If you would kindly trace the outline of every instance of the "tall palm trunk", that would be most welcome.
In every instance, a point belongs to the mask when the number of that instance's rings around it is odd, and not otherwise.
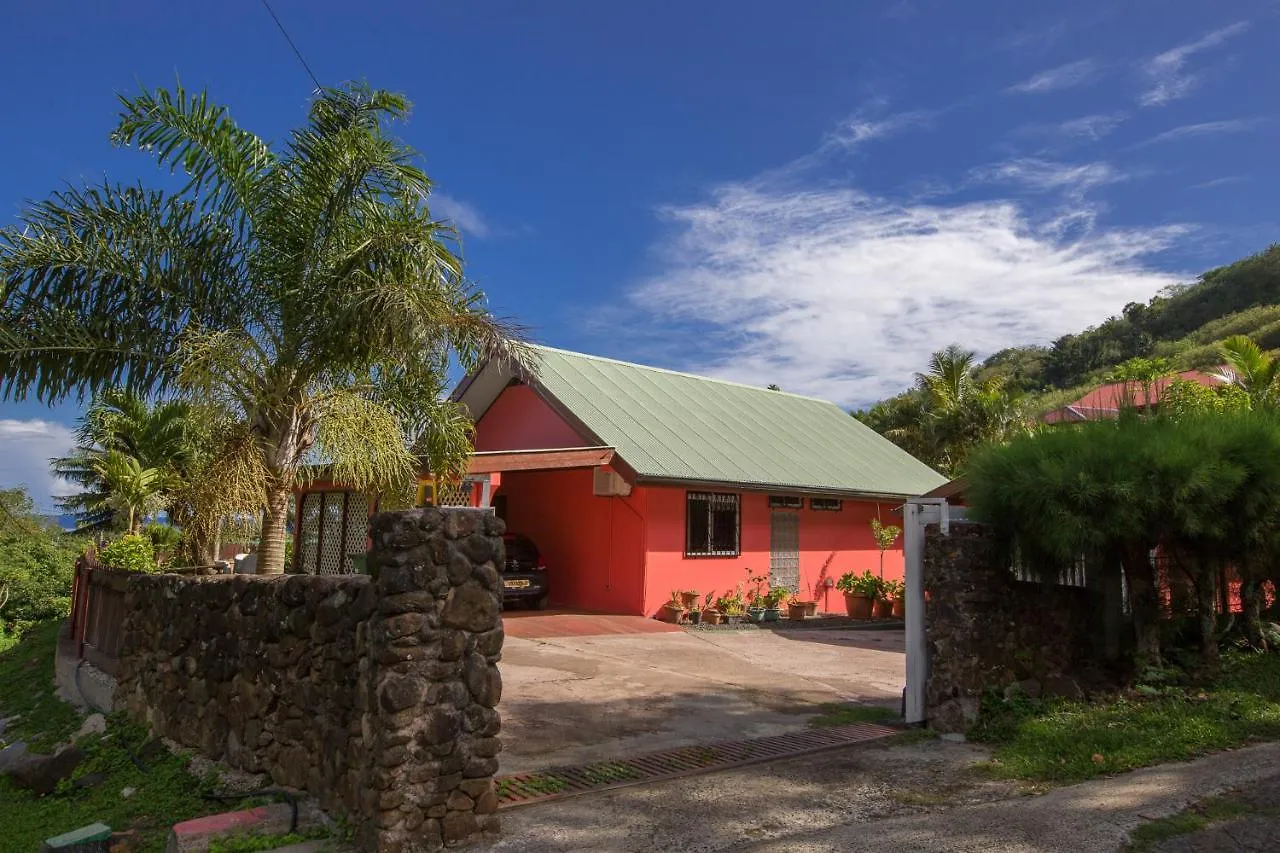
[[[279,480],[273,477],[273,482],[268,491],[257,561],[257,574],[280,574],[284,572],[285,544],[284,540],[289,501],[293,495],[290,487],[281,485]]]
[[[297,406],[288,406],[261,413],[254,421],[255,427],[265,439],[265,466],[268,470],[265,508],[258,556],[257,573],[262,574],[280,574],[284,572],[284,538],[289,504],[301,460],[314,441],[314,421],[309,414]]]

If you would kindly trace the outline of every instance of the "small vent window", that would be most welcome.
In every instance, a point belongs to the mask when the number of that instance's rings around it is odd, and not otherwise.
[[[687,496],[686,529],[686,556],[738,556],[740,551],[739,540],[739,496],[735,494],[689,492]]]
[[[838,512],[842,510],[842,499],[820,498],[812,498],[810,501],[810,508],[815,511]]]
[[[803,507],[803,498],[795,496],[786,496],[770,495],[768,499],[768,504],[770,508],[781,509],[799,509]]]

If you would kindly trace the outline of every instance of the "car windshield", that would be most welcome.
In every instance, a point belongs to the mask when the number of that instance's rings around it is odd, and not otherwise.
[[[522,562],[536,563],[539,556],[538,550],[531,540],[523,536],[507,536],[505,542],[507,559]]]

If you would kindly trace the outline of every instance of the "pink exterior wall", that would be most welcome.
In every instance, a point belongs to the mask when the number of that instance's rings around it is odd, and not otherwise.
[[[713,590],[717,596],[732,590],[741,582],[746,590],[747,568],[768,575],[771,552],[771,511],[766,493],[740,492],[741,535],[741,555],[736,557],[684,557],[686,490],[682,488],[653,486],[636,489],[644,494],[647,513],[647,554],[643,612],[648,616],[658,611],[674,589],[695,589],[703,594]],[[847,571],[878,573],[880,553],[870,530],[870,520],[876,516],[876,503],[845,500],[841,512],[814,512],[806,497],[803,510],[778,510],[799,513],[801,591],[818,601],[820,611],[841,612],[844,606],[842,593],[822,585],[826,577],[836,580]],[[884,576],[888,579],[903,579],[902,541],[900,537],[894,548],[885,553]],[[902,526],[893,502],[884,502],[879,505],[881,522]]]
[[[499,495],[505,496],[507,529],[528,536],[536,543],[548,567],[551,605],[614,613],[641,613],[644,606],[644,529],[643,510],[632,498],[596,497],[593,493],[593,473],[591,469],[570,469],[566,470],[503,473]]]
[[[503,391],[476,424],[475,451],[488,451],[581,447],[589,444],[527,385],[512,385]]]
[[[747,581],[746,568],[767,575],[770,563],[770,512],[766,493],[741,492],[741,556],[733,558],[684,557],[686,488],[674,486],[637,486],[630,497],[595,497],[590,468],[546,471],[510,471],[494,477],[496,497],[504,497],[508,530],[530,536],[541,550],[550,573],[552,605],[607,612],[655,614],[668,599],[672,590],[695,589],[720,595]],[[879,553],[868,525],[877,512],[876,503],[845,500],[841,512],[814,512],[806,499],[800,513],[800,562],[802,591],[818,601],[821,611],[842,612],[843,594],[822,585],[825,578],[836,579],[846,571],[878,570]],[[588,446],[587,442],[526,385],[507,387],[477,424],[477,451],[534,449]],[[901,540],[885,556],[884,577],[899,580],[903,575]],[[902,524],[891,501],[879,504],[880,519],[887,524]]]

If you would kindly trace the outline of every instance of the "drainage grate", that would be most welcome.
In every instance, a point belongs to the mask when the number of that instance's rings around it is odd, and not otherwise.
[[[496,787],[500,808],[508,808],[648,782],[687,776],[812,753],[896,734],[898,730],[874,724],[853,724],[843,726],[813,729],[771,737],[687,747],[613,761],[605,761],[496,778]]]

